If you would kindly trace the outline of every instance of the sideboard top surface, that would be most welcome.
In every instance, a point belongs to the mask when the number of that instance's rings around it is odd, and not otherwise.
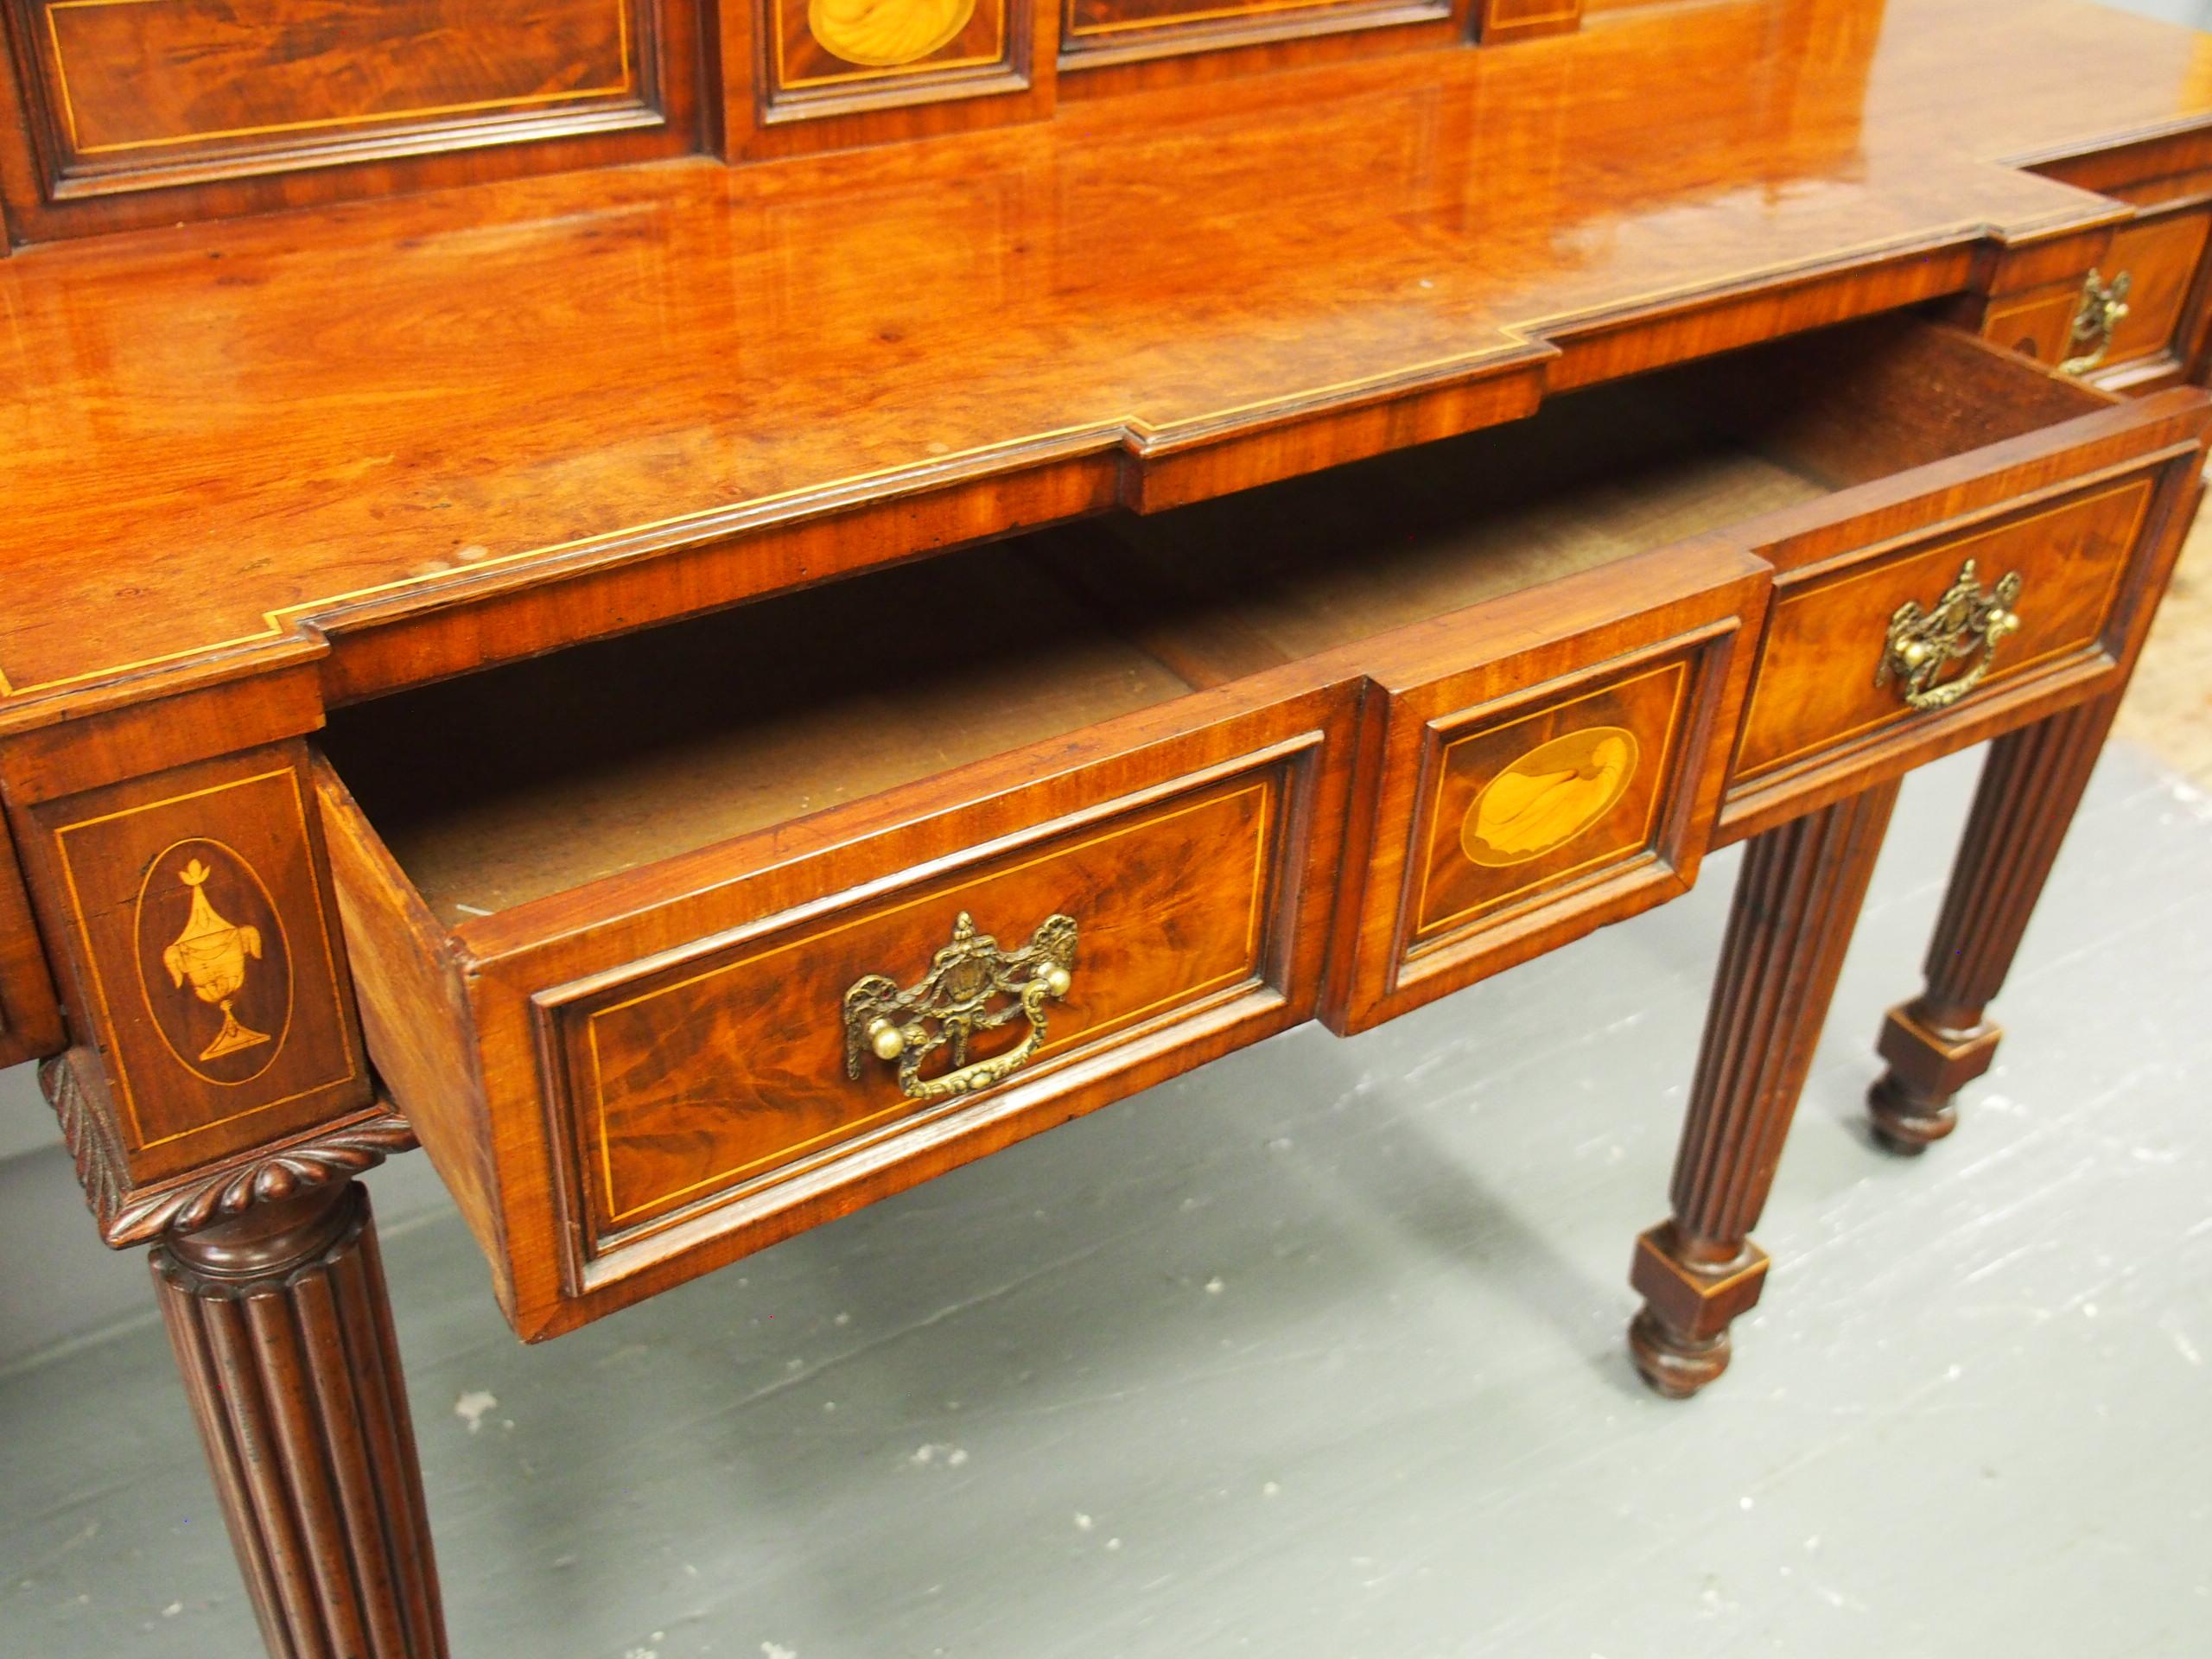
[[[696,160],[483,185],[340,207],[44,245],[0,262],[0,473],[10,499],[0,622],[0,728],[322,649],[325,639],[379,627],[867,502],[1057,465],[1136,466],[1309,416],[1523,373],[1538,384],[1574,340],[1700,304],[1877,267],[1897,276],[1885,304],[1953,291],[1972,252],[2109,223],[2111,204],[2018,164],[2212,124],[2212,41],[2068,0],[1727,0],[1605,14],[1580,35],[1501,48],[1398,56],[1072,104],[1043,124],[741,168]],[[968,508],[971,536],[1068,505],[1007,494]],[[632,624],[605,595],[557,623],[565,638]],[[725,569],[684,602],[741,597]],[[803,555],[754,590],[817,575]]]

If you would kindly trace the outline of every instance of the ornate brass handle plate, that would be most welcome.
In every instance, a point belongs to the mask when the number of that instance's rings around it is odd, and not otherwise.
[[[1896,678],[1907,706],[1917,710],[1942,709],[1955,703],[1986,677],[2000,641],[2020,626],[2013,608],[2022,590],[2023,579],[2018,571],[2006,574],[1991,591],[1981,588],[1975,563],[1970,559],[1963,564],[1959,577],[1932,609],[1923,610],[1916,601],[1908,601],[1893,613],[1874,682],[1879,687]],[[1941,678],[1952,665],[1971,657],[1973,664],[1950,678]]]
[[[1064,913],[1049,916],[1019,950],[1003,950],[991,936],[978,933],[969,913],[962,912],[950,944],[938,951],[923,979],[905,990],[884,976],[869,975],[855,982],[845,994],[843,1008],[848,1076],[858,1080],[866,1054],[897,1063],[900,1088],[913,1101],[935,1101],[973,1093],[1000,1083],[1034,1054],[1046,1040],[1046,1001],[1066,995],[1071,987],[1077,924]],[[975,1033],[1007,1024],[1018,1016],[1027,1020],[1030,1030],[1017,1047],[988,1059],[969,1064],[967,1048]],[[954,1070],[925,1081],[919,1071],[928,1057],[950,1045]]]
[[[2071,339],[2078,352],[2061,363],[2062,372],[2080,376],[2101,365],[2109,353],[2118,325],[2129,313],[2128,297],[2132,286],[2132,273],[2123,270],[2107,285],[2099,271],[2093,269],[2088,274],[2081,302],[2071,325]]]

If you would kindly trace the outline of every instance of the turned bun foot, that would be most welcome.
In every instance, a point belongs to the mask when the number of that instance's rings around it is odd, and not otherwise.
[[[1913,1090],[1893,1072],[1886,1072],[1870,1090],[1867,1100],[1876,1142],[1889,1151],[1903,1155],[1917,1155],[1934,1142],[1949,1135],[1957,1126],[1957,1113],[1951,1096],[1927,1096]]]
[[[1727,1368],[1731,1357],[1731,1344],[1726,1332],[1700,1338],[1685,1337],[1673,1330],[1648,1306],[1637,1313],[1629,1330],[1629,1344],[1637,1371],[1648,1386],[1669,1399],[1688,1399],[1719,1377]]]

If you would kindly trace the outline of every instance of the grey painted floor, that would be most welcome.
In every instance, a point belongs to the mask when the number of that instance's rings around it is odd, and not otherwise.
[[[1688,1407],[1647,1396],[1621,1353],[1630,1238],[1657,1216],[1734,860],[1717,861],[1696,896],[1355,1042],[1294,1033],[550,1345],[525,1351],[504,1331],[462,1229],[442,1215],[386,1240],[460,1659],[845,1659],[849,1655],[1069,1659],[1248,1652],[1286,1659],[1477,1655],[2207,1655],[2212,1635],[2212,804],[2120,750],[2107,760],[2005,1006],[2014,1033],[1958,1137],[1914,1165],[1871,1149],[1858,1114],[1879,1008],[1909,989],[1972,775],[1955,761],[1910,785],[1762,1236],[1778,1264],[1729,1378]],[[0,1654],[238,1659],[251,1629],[157,1329],[144,1325],[0,1378]]]

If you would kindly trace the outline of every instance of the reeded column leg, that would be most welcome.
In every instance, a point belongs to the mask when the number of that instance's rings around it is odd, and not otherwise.
[[[1955,1095],[1990,1067],[2002,1031],[1984,1015],[2006,977],[2030,918],[2084,791],[2116,712],[2117,695],[2075,707],[1994,741],[1987,759],[1925,966],[1927,986],[1922,995],[1888,1012],[1877,1048],[1889,1067],[1870,1091],[1869,1103],[1878,1138],[1896,1151],[1916,1154],[1955,1128]]]
[[[224,1510],[270,1654],[276,1659],[442,1659],[446,1650],[436,1577],[408,1410],[367,1192],[348,1179],[251,1208],[238,1218],[166,1241],[151,1253],[156,1288]]]
[[[1758,1301],[1769,1259],[1747,1236],[1763,1209],[1898,790],[1891,782],[1772,830],[1748,842],[1672,1184],[1673,1218],[1639,1236],[1630,1281],[1646,1300],[1630,1329],[1630,1344],[1638,1370],[1656,1390],[1685,1398],[1718,1377],[1729,1363],[1729,1324]]]

